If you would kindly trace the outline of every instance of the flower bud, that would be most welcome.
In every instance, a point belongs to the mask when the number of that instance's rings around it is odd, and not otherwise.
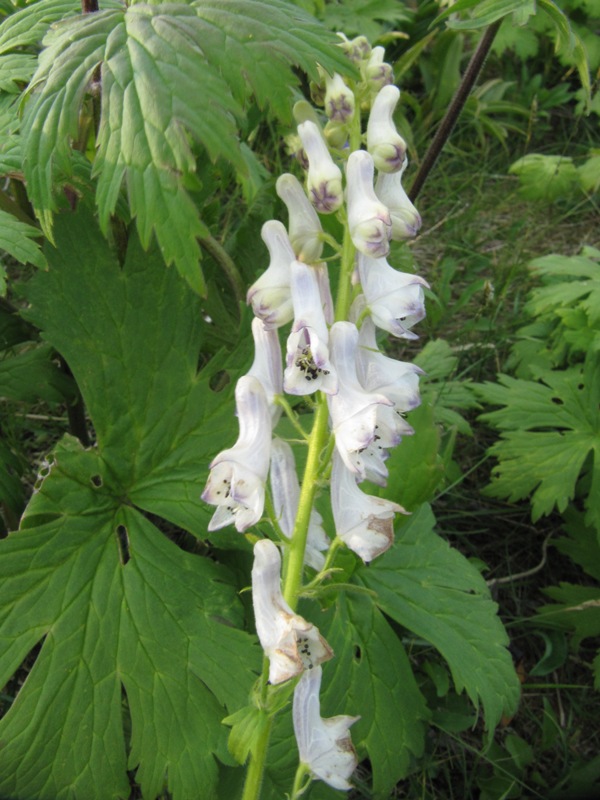
[[[354,115],[355,105],[355,101],[354,94],[337,72],[331,77],[325,73],[326,88],[324,105],[326,114],[330,120],[340,123],[346,123],[350,121]]]
[[[307,121],[299,125],[298,132],[309,162],[307,177],[307,187],[310,200],[317,211],[321,213],[333,213],[339,209],[343,201],[342,178],[341,171],[334,162],[317,126],[313,122]]]
[[[347,199],[348,223],[351,237],[355,246],[360,252],[373,257],[384,257],[389,251],[389,242],[391,235],[391,220],[388,208],[376,197],[373,185],[374,170],[373,159],[365,150],[352,152],[347,163]]]
[[[369,59],[362,69],[365,81],[368,85],[372,97],[378,93],[382,87],[393,83],[393,71],[392,66],[388,63],[384,62],[385,51],[384,47],[379,46],[372,49]]]
[[[398,88],[392,85],[383,87],[377,95],[371,109],[367,127],[367,151],[372,155],[375,166],[380,172],[391,173],[399,171],[404,164],[406,152],[406,143],[397,131],[393,121],[393,112],[401,93]]]
[[[351,40],[348,39],[345,34],[338,32],[337,34],[342,40],[339,45],[351,61],[356,64],[370,57],[372,49],[370,44],[365,36],[358,36]]]

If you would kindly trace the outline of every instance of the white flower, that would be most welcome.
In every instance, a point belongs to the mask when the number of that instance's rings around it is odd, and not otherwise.
[[[415,339],[419,337],[410,331],[411,327],[425,317],[423,286],[428,288],[427,282],[419,276],[398,271],[391,267],[385,258],[373,258],[360,254],[358,258],[358,267],[359,277],[369,312],[377,326],[400,338]]]
[[[392,226],[392,240],[401,241],[414,236],[418,233],[422,223],[420,215],[406,193],[402,185],[402,177],[408,162],[406,158],[403,167],[397,172],[392,174],[381,172],[378,176],[375,187],[376,196],[388,207],[390,213]]]
[[[391,219],[388,209],[376,196],[373,185],[374,173],[373,159],[366,151],[360,150],[352,153],[349,157],[346,168],[347,180],[347,206],[349,231],[355,247],[362,253],[376,257],[386,256],[389,251],[389,242],[391,235]]]
[[[287,173],[280,176],[276,183],[276,190],[278,195],[286,205],[289,216],[288,229],[290,242],[297,259],[311,264],[319,261],[323,248],[321,223],[315,210],[309,201],[302,186],[295,176]]]
[[[328,118],[334,122],[345,123],[349,122],[353,118],[355,107],[355,101],[354,94],[351,90],[345,83],[341,75],[335,73],[332,78],[325,72],[325,78],[326,88],[324,101],[325,111]]]
[[[300,761],[309,768],[314,777],[323,781],[334,789],[345,790],[352,788],[348,780],[357,766],[357,758],[348,729],[360,718],[346,715],[340,715],[325,719],[320,716],[320,704],[319,695],[322,676],[322,668],[318,667],[303,674],[294,691],[293,708],[293,718],[294,730],[298,746]]]
[[[293,535],[300,495],[300,489],[292,449],[288,443],[277,438],[272,441],[270,476],[272,496],[275,513],[284,534],[289,538]],[[322,553],[330,547],[330,541],[323,528],[321,515],[313,508],[311,512],[305,554],[305,563],[318,571],[324,566],[325,557]]]
[[[381,407],[392,408],[392,402],[380,393],[366,392],[359,383],[356,370],[358,332],[355,325],[349,322],[337,322],[331,327],[330,338],[332,361],[337,371],[339,383],[338,393],[328,398],[329,407],[336,448],[348,469],[359,475],[361,480],[368,479],[383,485],[388,474],[384,462],[388,455],[386,448],[397,443],[399,437],[386,438],[387,433],[379,430],[379,418]]]
[[[270,255],[270,263],[267,269],[248,290],[247,297],[247,303],[251,304],[255,315],[261,319],[267,328],[277,328],[289,322],[293,317],[293,310],[290,287],[290,266],[295,256],[285,228],[281,222],[274,220],[270,220],[263,225],[261,232],[262,238],[266,245]]]
[[[356,476],[346,468],[339,455],[335,453],[331,478],[331,499],[333,515],[337,534],[351,550],[356,553],[367,563],[388,549],[393,541],[393,523],[395,512],[406,513],[402,506],[386,499],[366,494],[356,485]]]
[[[366,391],[381,393],[393,402],[395,410],[401,412],[406,412],[415,408],[420,404],[419,385],[419,375],[423,374],[423,370],[414,364],[390,358],[378,351],[376,340],[376,332],[375,325],[371,318],[366,317],[362,323],[359,335],[359,344],[357,356],[357,372],[360,383]]]
[[[313,393],[318,390],[334,394],[337,390],[337,375],[329,360],[328,334],[319,286],[319,279],[313,268],[296,260],[292,265],[292,281],[291,285],[294,314],[294,323],[287,342],[287,364],[284,374],[284,389],[287,393],[300,395]]]
[[[214,531],[234,522],[237,531],[242,532],[260,520],[264,506],[265,482],[268,474],[271,442],[271,417],[265,391],[257,378],[247,375],[239,378],[235,392],[237,413],[239,425],[239,436],[235,445],[217,455],[210,466],[210,474],[201,499],[217,508],[208,526],[208,531]]]
[[[400,95],[400,90],[396,86],[388,85],[382,88],[377,95],[372,106],[367,125],[367,148],[373,159],[375,166],[380,172],[393,173],[400,170],[405,160],[406,152],[406,143],[397,131],[393,119],[393,113]]]
[[[318,212],[326,214],[336,212],[343,203],[342,176],[340,169],[334,162],[316,124],[310,121],[306,121],[298,126],[298,133],[302,141],[309,164],[307,176],[307,187],[310,200]]]
[[[283,373],[281,349],[276,329],[267,329],[259,317],[254,317],[251,326],[255,347],[255,357],[252,365],[247,374],[256,377],[264,388],[271,414],[272,424],[275,425],[281,416],[282,408],[274,403],[275,396],[283,393]]]
[[[269,679],[270,684],[278,684],[299,675],[306,669],[311,670],[333,656],[333,652],[316,627],[301,617],[295,614],[283,598],[280,582],[281,558],[277,546],[267,538],[257,542],[254,547],[254,562],[252,570],[252,592],[256,629],[262,647],[270,662]]]

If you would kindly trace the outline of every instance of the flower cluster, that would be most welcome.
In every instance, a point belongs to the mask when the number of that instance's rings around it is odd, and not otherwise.
[[[302,542],[304,564],[318,572],[311,585],[327,579],[332,543],[314,506],[316,491],[328,482],[337,544],[342,543],[368,563],[391,547],[395,514],[405,512],[400,505],[361,490],[362,481],[384,486],[389,473],[386,464],[390,450],[413,431],[404,415],[419,404],[419,368],[390,358],[377,349],[377,328],[401,339],[417,339],[411,328],[424,317],[424,278],[397,270],[387,262],[391,241],[414,237],[422,221],[400,183],[407,164],[406,145],[392,121],[400,92],[392,83],[392,68],[383,61],[383,48],[371,48],[363,36],[351,41],[344,38],[341,46],[359,68],[362,79],[352,90],[340,75],[322,75],[322,85],[313,87],[313,96],[321,101],[327,120],[323,128],[317,112],[303,113],[298,128],[298,157],[305,170],[305,186],[291,174],[280,175],[275,189],[288,210],[288,227],[275,219],[265,223],[261,232],[270,257],[269,265],[246,295],[255,315],[252,326],[256,355],[250,371],[238,381],[235,395],[240,434],[236,443],[213,459],[203,499],[217,508],[208,527],[211,532],[232,523],[242,533],[262,520],[269,473],[273,536],[255,542],[252,590],[257,634],[269,663],[270,685],[299,678],[294,694],[293,717],[300,758],[310,774],[337,789],[347,789],[357,760],[348,732],[356,717],[320,718],[321,665],[334,654],[315,626],[292,609],[299,595],[282,592],[280,551]],[[334,444],[329,450],[330,464],[305,472],[302,486],[298,480],[292,447],[273,433],[284,406],[294,416],[283,394],[309,396],[324,410]],[[341,259],[339,297],[334,309],[323,245],[332,241],[323,232],[319,215],[336,214],[346,230],[346,243],[336,253]],[[360,111],[369,109],[365,149],[361,149]],[[278,331],[291,322],[283,362]]]

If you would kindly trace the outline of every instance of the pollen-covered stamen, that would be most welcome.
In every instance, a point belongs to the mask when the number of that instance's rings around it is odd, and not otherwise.
[[[310,346],[306,345],[299,352],[295,361],[295,366],[303,372],[306,380],[310,381],[315,380],[321,375],[329,375],[331,371],[318,367],[314,360]]]

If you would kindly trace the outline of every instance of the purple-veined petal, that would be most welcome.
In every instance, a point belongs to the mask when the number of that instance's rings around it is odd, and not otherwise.
[[[354,245],[360,252],[376,257],[386,256],[389,251],[389,244],[391,233],[391,220],[388,209],[376,196],[373,185],[374,167],[372,158],[366,151],[360,150],[352,153],[348,159],[346,171],[347,177],[347,205],[349,230]]]
[[[248,290],[247,297],[247,303],[252,305],[253,313],[261,319],[267,328],[275,328],[284,325],[293,318],[293,310],[290,287],[290,266],[295,256],[285,228],[281,222],[271,219],[262,226],[261,235],[266,245],[270,255],[270,263],[267,269]]]
[[[343,203],[342,176],[340,169],[334,162],[323,138],[317,126],[312,121],[306,121],[298,126],[298,132],[308,159],[309,165],[307,176],[307,188],[310,201],[318,212],[326,214],[336,212]]]
[[[357,758],[348,729],[360,718],[343,715],[323,719],[320,714],[320,701],[319,697],[322,674],[322,667],[317,667],[310,672],[305,672],[295,688],[293,704],[293,721],[300,761],[308,767],[314,777],[323,781],[333,788],[340,790],[348,790],[352,787],[349,780],[357,765]]]
[[[393,113],[401,93],[396,86],[388,85],[382,88],[376,96],[372,106],[367,125],[367,148],[373,159],[375,166],[380,172],[389,173],[394,173],[401,170],[406,157],[406,143],[397,131],[393,119]]]
[[[352,119],[355,109],[355,99],[354,94],[350,88],[346,85],[342,76],[336,73],[331,77],[325,72],[325,80],[326,88],[324,100],[325,113],[330,120],[340,123],[347,123]]]
[[[311,670],[332,657],[333,652],[316,627],[292,611],[283,598],[280,582],[281,558],[277,546],[270,540],[264,539],[257,542],[254,547],[254,562],[252,570],[252,594],[256,628],[261,645],[270,662],[269,677],[270,684],[279,684],[300,674],[305,670]]]

